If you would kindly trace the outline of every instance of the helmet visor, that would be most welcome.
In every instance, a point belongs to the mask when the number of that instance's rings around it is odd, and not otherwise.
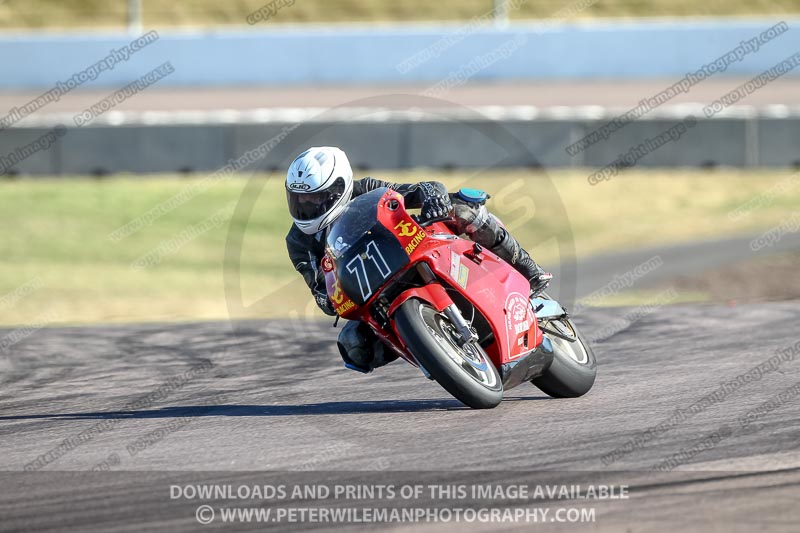
[[[322,191],[307,193],[299,192],[287,189],[287,201],[290,214],[294,219],[303,221],[312,220],[320,217],[327,213],[342,196],[345,191],[345,183],[344,179],[340,177],[329,187]]]

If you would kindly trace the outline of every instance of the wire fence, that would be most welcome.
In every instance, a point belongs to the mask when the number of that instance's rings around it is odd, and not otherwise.
[[[94,29],[103,30],[128,28],[137,32],[144,26],[151,28],[241,26],[253,25],[251,14],[259,12],[270,14],[258,21],[274,25],[302,23],[464,21],[479,17],[503,25],[512,20],[549,18],[574,2],[553,0],[441,0],[437,2],[426,0],[268,0],[175,0],[167,3],[162,0],[0,0],[0,30],[39,29]],[[689,0],[600,0],[575,14],[574,19],[613,17],[678,16],[739,16],[800,14],[800,0],[711,0],[704,2]]]

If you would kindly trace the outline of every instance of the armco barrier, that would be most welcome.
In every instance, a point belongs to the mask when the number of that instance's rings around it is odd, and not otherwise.
[[[745,119],[729,118],[719,118],[708,120],[698,120],[697,125],[690,129],[676,142],[669,142],[648,154],[637,162],[637,166],[654,166],[658,167],[681,166],[702,166],[715,165],[741,167],[747,166],[746,147],[746,130],[749,122]],[[662,119],[638,120],[615,133],[607,140],[598,142],[586,149],[583,153],[582,165],[589,167],[603,167],[642,143],[647,139],[652,139],[666,131],[680,119]],[[601,123],[589,123],[585,126],[590,131],[598,127]]]
[[[800,119],[773,118],[765,117],[752,122],[752,126],[755,131],[752,136],[755,143],[758,147],[756,165],[769,166],[791,166],[800,167]]]
[[[108,126],[71,128],[61,140],[57,159],[58,173],[71,174],[127,172],[144,173],[186,171],[212,171],[226,164],[226,156],[229,152],[230,127],[217,125],[192,126],[184,125],[159,126],[127,125],[118,127]]]
[[[690,116],[698,117],[695,125],[678,137],[636,159],[636,167],[720,166],[747,167],[766,166],[781,167],[800,166],[800,111],[787,108],[759,112],[747,107],[732,108],[712,118],[705,118],[685,106],[662,109],[634,122],[573,156],[567,154],[566,147],[607,121],[614,113],[599,117],[593,109],[591,115],[576,110],[566,115],[510,108],[505,116],[482,120],[439,114],[426,118],[402,119],[403,114],[396,112],[384,120],[339,117],[323,120],[298,116],[294,123],[286,120],[255,122],[248,112],[238,112],[239,121],[227,115],[224,121],[206,120],[182,122],[170,113],[162,113],[156,122],[151,115],[146,122],[130,117],[117,126],[101,121],[80,128],[72,127],[52,146],[34,154],[8,169],[8,173],[37,175],[178,172],[210,172],[290,129],[291,135],[271,148],[261,160],[246,169],[284,170],[293,156],[310,145],[337,145],[347,152],[353,166],[361,171],[371,169],[527,167],[532,168],[584,167],[602,169],[644,142],[657,136]],[[16,125],[0,132],[0,160],[18,147],[31,142],[62,122],[65,117],[51,116],[27,127]],[[511,134],[519,143],[505,142]],[[536,115],[538,119],[519,118]]]

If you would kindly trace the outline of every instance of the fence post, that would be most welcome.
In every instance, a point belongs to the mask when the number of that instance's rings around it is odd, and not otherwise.
[[[128,32],[131,34],[138,35],[142,33],[142,7],[141,0],[128,0]]]
[[[496,27],[501,28],[506,28],[509,23],[509,17],[507,5],[507,0],[493,0],[494,23]]]

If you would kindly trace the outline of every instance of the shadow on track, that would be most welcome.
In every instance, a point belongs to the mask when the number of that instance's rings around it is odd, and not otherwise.
[[[376,401],[345,401],[290,405],[218,405],[178,406],[147,410],[129,411],[85,412],[37,414],[23,415],[0,416],[0,421],[48,419],[59,420],[132,419],[232,416],[254,416],[267,417],[345,414],[424,412],[443,411],[474,411],[455,400],[443,400],[423,399],[425,400],[403,401],[380,400]],[[543,400],[548,398],[538,397],[515,397],[505,398],[504,402],[528,400]]]

